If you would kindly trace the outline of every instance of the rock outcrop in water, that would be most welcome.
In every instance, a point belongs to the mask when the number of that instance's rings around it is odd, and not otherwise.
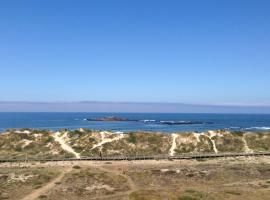
[[[11,130],[0,134],[0,158],[15,157],[49,157],[71,157],[100,156],[117,156],[121,155],[125,156],[146,155],[180,155],[184,153],[212,153],[235,152],[248,152],[270,151],[270,134],[266,132],[259,133],[219,131],[211,131],[200,133],[187,132],[170,134],[164,133],[142,132],[116,133],[101,131],[94,131],[86,129],[81,129],[73,131],[66,130],[62,130],[56,133],[51,131],[41,130],[32,130]]]
[[[214,124],[211,122],[195,121],[161,121],[158,123],[166,125],[191,125],[206,124]]]
[[[156,124],[169,125],[187,125],[204,124],[213,124],[213,122],[195,121],[188,121],[170,120],[166,121],[148,120],[140,120],[124,118],[112,116],[108,116],[110,117],[92,118],[85,119],[88,121],[108,122],[130,122],[128,121],[139,122]]]
[[[133,120],[125,118],[116,117],[112,116],[108,117],[96,118],[90,118],[85,120],[90,121],[96,121],[111,122],[126,121],[136,121],[138,120]]]

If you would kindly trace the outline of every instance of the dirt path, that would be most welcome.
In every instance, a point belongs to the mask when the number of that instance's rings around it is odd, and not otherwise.
[[[176,144],[176,140],[178,136],[178,135],[173,133],[172,135],[171,133],[172,139],[172,145],[171,146],[169,155],[172,156],[176,155],[175,154]]]
[[[64,133],[62,136],[60,132],[57,132],[53,134],[53,136],[55,140],[56,141],[60,144],[62,149],[75,155],[76,158],[80,158],[81,157],[79,153],[75,152],[73,148],[68,145],[65,140],[66,136],[67,138],[66,134],[68,133]]]
[[[115,138],[109,139],[111,138],[106,138],[106,134],[110,133],[108,132],[100,132],[101,134],[101,142],[100,142],[92,147],[91,150],[96,149],[94,148],[100,147],[102,150],[102,146],[107,143],[111,143],[111,142],[123,139],[125,136],[124,134],[118,134]]]
[[[207,132],[211,135],[209,136],[208,134],[204,134],[204,136],[208,137],[211,142],[212,143],[214,152],[217,154],[218,152],[215,142],[212,138],[214,135],[215,137],[215,133],[216,132],[212,131]]]
[[[252,153],[255,152],[251,149],[249,147],[245,138],[245,134],[243,134],[242,139],[242,140],[244,144],[244,149],[246,153]]]
[[[70,167],[66,168],[63,168],[63,169],[60,175],[54,179],[52,180],[42,187],[36,190],[35,190],[31,193],[23,198],[22,200],[34,200],[38,199],[39,196],[43,194],[47,194],[45,193],[47,192],[54,187],[55,187],[55,183],[60,182],[65,175],[67,173],[71,171],[73,169]]]

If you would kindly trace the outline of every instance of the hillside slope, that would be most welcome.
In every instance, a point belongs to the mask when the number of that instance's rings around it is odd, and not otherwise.
[[[142,132],[116,133],[101,131],[94,131],[86,129],[81,129],[73,131],[67,130],[61,130],[57,132],[42,130],[36,130],[25,129],[21,130],[8,130],[0,135],[0,158],[15,157],[42,157],[46,158],[57,157],[75,157],[77,158],[89,156],[117,156],[122,155],[126,156],[145,155],[166,155],[170,156],[179,155],[185,153],[211,153],[234,152],[247,152],[270,151],[270,134],[266,132],[255,133],[243,132],[211,131],[200,133],[174,133],[170,134],[164,133]]]

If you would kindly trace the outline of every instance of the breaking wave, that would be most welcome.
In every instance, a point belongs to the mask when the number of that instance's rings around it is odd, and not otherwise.
[[[270,130],[270,127],[248,127],[250,128],[245,128],[245,130]]]
[[[146,120],[140,120],[145,123],[152,122],[156,122],[156,120],[148,119],[144,119]]]

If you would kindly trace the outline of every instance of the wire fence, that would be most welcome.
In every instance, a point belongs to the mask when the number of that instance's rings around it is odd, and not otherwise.
[[[185,160],[210,158],[214,158],[245,157],[268,156],[270,156],[270,152],[266,152],[244,153],[233,153],[227,152],[225,153],[186,153],[180,154],[176,156],[160,155],[147,155],[125,156],[106,156],[102,157],[98,156],[86,157],[77,158],[73,157],[66,157],[65,155],[61,156],[43,155],[31,155],[25,154],[14,156],[0,156],[0,162],[20,162],[41,161],[45,162],[56,161],[108,161],[118,161],[125,160],[129,161],[136,160]]]

